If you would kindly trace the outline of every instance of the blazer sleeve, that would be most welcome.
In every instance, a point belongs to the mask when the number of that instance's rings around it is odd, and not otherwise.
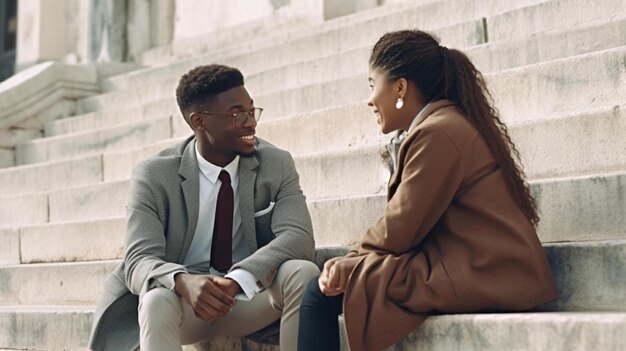
[[[127,209],[127,226],[126,249],[124,262],[126,285],[132,293],[141,296],[151,288],[155,279],[176,272],[187,272],[183,265],[165,261],[165,252],[166,240],[164,226],[158,215],[156,198],[151,188],[151,183],[149,179],[149,168],[143,163],[134,169],[131,183],[131,187]]]
[[[461,154],[454,142],[445,131],[435,126],[431,125],[415,131],[407,140],[405,156],[400,160],[402,163],[400,183],[392,197],[386,205],[384,216],[367,231],[361,242],[360,253],[375,251],[380,253],[398,255],[408,252],[421,243],[447,209],[462,181],[464,172],[462,168]]]
[[[282,159],[281,174],[282,174],[275,200],[271,223],[271,227],[275,238],[250,256],[234,265],[231,269],[241,268],[253,274],[258,279],[264,287],[270,286],[279,268],[285,261],[294,259],[313,260],[315,253],[315,245],[311,220],[305,198],[299,183],[299,177],[293,159],[289,153],[284,153]]]

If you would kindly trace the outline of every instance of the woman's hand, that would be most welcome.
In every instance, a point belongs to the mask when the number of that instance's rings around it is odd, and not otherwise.
[[[333,267],[337,261],[341,260],[344,257],[335,257],[325,262],[323,270],[318,280],[319,287],[321,292],[328,296],[335,296],[343,293],[343,289],[340,289],[335,286],[331,287],[329,284],[330,275],[335,274],[335,270],[333,270]]]
[[[327,261],[324,266],[324,269],[319,278],[319,286],[321,291],[328,296],[335,296],[344,293],[348,279],[354,268],[362,258],[357,256],[343,256],[341,257],[336,257]]]

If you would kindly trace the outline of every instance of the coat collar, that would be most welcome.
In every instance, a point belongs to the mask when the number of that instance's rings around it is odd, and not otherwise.
[[[402,163],[405,156],[407,145],[406,140],[411,138],[416,132],[419,128],[417,127],[424,122],[427,118],[438,110],[445,107],[454,106],[455,104],[451,101],[446,99],[442,99],[428,104],[423,112],[421,110],[420,113],[424,116],[418,124],[412,128],[408,134],[403,140],[402,144],[400,146],[397,154],[397,158],[394,171],[389,182],[389,189],[398,181],[398,177],[402,170]]]

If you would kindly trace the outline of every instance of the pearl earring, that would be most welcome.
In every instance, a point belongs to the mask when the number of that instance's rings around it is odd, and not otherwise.
[[[398,109],[398,110],[402,108],[404,104],[404,102],[402,98],[403,97],[399,97],[395,105],[396,109]]]

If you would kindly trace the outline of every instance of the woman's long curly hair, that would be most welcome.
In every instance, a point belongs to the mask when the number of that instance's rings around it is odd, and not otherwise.
[[[388,33],[382,36],[373,48],[369,63],[370,67],[386,73],[391,82],[403,77],[414,83],[420,91],[426,102],[432,102],[441,99],[447,99],[453,101],[486,141],[490,149],[504,173],[507,185],[513,195],[516,202],[530,222],[535,226],[539,223],[539,218],[535,200],[532,196],[522,168],[519,154],[508,133],[506,125],[501,121],[498,111],[493,105],[493,99],[488,90],[483,77],[465,54],[457,50],[440,46],[437,40],[429,34],[418,30],[404,30]]]

